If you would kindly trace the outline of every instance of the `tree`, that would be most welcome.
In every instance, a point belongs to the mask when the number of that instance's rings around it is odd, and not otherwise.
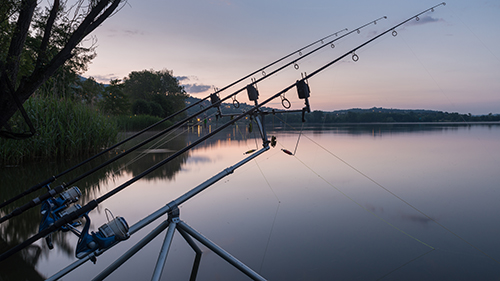
[[[124,84],[118,79],[110,81],[110,85],[104,89],[104,93],[102,99],[99,103],[101,110],[106,113],[116,115],[126,114],[129,112],[130,104],[128,96],[123,92]]]
[[[86,104],[93,106],[95,101],[99,97],[103,94],[104,88],[101,84],[95,81],[93,77],[89,77],[89,78],[82,81],[78,82],[79,87],[77,91],[82,101],[85,101]]]
[[[91,49],[83,47],[82,40],[86,37],[116,11],[119,5],[123,0],[86,0],[81,0],[67,10],[64,5],[66,1],[53,0],[51,7],[45,7],[41,12],[37,12],[38,0],[2,0],[0,20],[0,59],[0,128],[8,127],[7,122],[18,109],[17,103],[23,103],[63,65],[84,67],[89,58],[88,53]]]
[[[148,115],[151,113],[151,109],[150,102],[149,104],[146,100],[140,99],[139,99],[135,101],[132,106],[132,113],[136,115]]]
[[[160,117],[166,117],[184,108],[187,95],[177,79],[172,76],[173,72],[165,69],[160,71],[149,70],[135,71],[130,73],[128,77],[124,79],[125,88],[124,89],[125,93],[133,100],[144,100],[153,102],[160,106],[163,111],[163,115]]]

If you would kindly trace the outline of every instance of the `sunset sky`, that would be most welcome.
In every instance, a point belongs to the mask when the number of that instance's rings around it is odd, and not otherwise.
[[[103,23],[93,34],[98,40],[97,55],[84,76],[106,83],[111,79],[121,79],[133,71],[148,69],[171,69],[192,96],[204,97],[216,87],[220,88],[316,40],[345,28],[350,31],[380,17],[387,16],[387,20],[382,20],[335,42],[335,48],[326,47],[299,62],[298,71],[291,66],[258,84],[261,101],[300,79],[302,72],[310,73],[391,27],[441,2],[425,0],[360,0],[348,1],[314,0],[307,1],[283,0],[205,0],[164,1],[152,0],[130,0],[116,15]],[[426,109],[477,114],[500,113],[500,4],[499,0],[485,1],[449,0],[446,4],[397,29],[398,34],[395,38],[389,33],[356,52],[360,61],[353,62],[350,55],[309,80],[311,91],[310,105],[313,110],[336,110],[356,107],[363,108],[378,107],[408,109]],[[296,109],[303,106],[295,91],[289,91],[286,96]],[[223,97],[251,82],[249,78],[243,83],[221,94]],[[249,102],[243,91],[237,98],[241,102]],[[280,100],[270,106],[281,108]],[[255,74],[254,78],[260,78],[262,74]]]

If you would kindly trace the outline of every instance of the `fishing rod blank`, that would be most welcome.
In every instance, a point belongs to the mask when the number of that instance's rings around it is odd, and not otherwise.
[[[91,201],[81,208],[65,215],[43,230],[21,243],[8,250],[0,255],[0,261],[2,261],[10,256],[60,228],[96,208],[99,204],[108,199],[132,184],[187,151],[231,125],[246,116],[252,114],[261,107],[295,87],[329,67],[335,63],[348,56],[354,54],[354,52],[391,31],[424,13],[428,12],[441,5],[446,5],[443,2],[400,23],[394,26],[377,36],[367,41],[315,71],[287,87],[259,104],[257,104],[246,112],[236,117],[232,120],[226,123],[205,136],[199,139],[165,159],[154,165],[135,177],[98,198]],[[217,105],[236,94],[235,93],[216,102]]]
[[[197,102],[165,118],[133,135],[118,143],[66,170],[61,173],[33,186],[21,193],[4,202],[0,203],[0,209],[31,193],[53,182],[58,178],[68,173],[117,147],[149,130],[182,113],[206,100],[214,94],[210,94],[204,98]],[[264,70],[284,60],[293,55],[298,53],[302,56],[302,51],[308,48],[333,36],[337,37],[339,33],[347,31],[347,28],[341,30],[326,36],[303,47],[271,63],[243,77],[215,92],[217,94],[239,83],[257,73],[262,72],[263,76],[266,76]]]

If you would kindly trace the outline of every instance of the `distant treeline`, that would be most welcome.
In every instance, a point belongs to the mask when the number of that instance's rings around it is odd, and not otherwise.
[[[500,121],[500,114],[477,115],[453,113],[438,111],[417,109],[419,110],[394,109],[380,108],[374,107],[369,109],[364,109],[356,108],[344,110],[332,111],[330,112],[317,110],[306,114],[305,118],[307,122],[312,123],[385,123],[408,122],[483,122]],[[302,113],[290,113],[284,114],[278,113],[283,110],[275,110],[275,116],[266,118],[266,123],[275,122],[281,120],[291,123],[301,122],[302,118]],[[250,109],[250,105],[243,103],[237,108],[228,103],[223,103],[220,108],[223,115],[231,114],[238,115]],[[217,109],[211,109],[198,118],[206,117],[214,120]],[[186,101],[190,104],[200,100],[190,96]],[[202,107],[208,107],[211,103],[206,100]],[[274,109],[265,107],[261,110],[270,112]],[[192,114],[201,108],[196,108],[191,110],[188,114]]]
[[[473,116],[469,114],[450,113],[438,111],[408,110],[394,112],[370,109],[361,111],[357,110],[348,110],[345,112],[331,112],[315,111],[308,115],[306,118],[308,122],[319,123],[372,123],[379,122],[383,123],[400,122],[471,122],[500,121],[500,115],[495,115],[491,114],[479,116]]]

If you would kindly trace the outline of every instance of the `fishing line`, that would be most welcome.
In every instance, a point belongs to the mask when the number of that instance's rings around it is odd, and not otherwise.
[[[462,24],[463,25],[470,31],[479,42],[481,42],[481,43],[485,49],[499,61],[500,61],[500,58],[494,54],[490,48],[488,48],[488,47],[470,27],[462,21],[461,17],[459,16],[454,12],[452,7],[450,7],[451,11],[455,16]]]
[[[257,150],[258,146],[258,145],[256,132],[257,131],[253,130],[254,139],[255,141],[255,146]],[[253,117],[250,121],[252,125],[254,121],[253,122]],[[256,121],[256,126],[258,126],[257,122]]]
[[[259,272],[262,272],[262,270],[267,253],[270,242],[274,228],[277,216],[280,207],[280,203],[282,202],[278,202],[278,203],[273,221],[269,235],[268,241],[267,241],[262,260],[259,270]]]
[[[413,49],[406,41],[404,38],[405,37],[401,35],[401,37],[406,46],[408,47],[414,56],[435,84],[439,89],[439,90],[441,93],[448,101],[455,109],[456,107],[456,105],[455,105],[437,82],[434,77],[425,66],[420,59],[416,54]],[[469,124],[469,122],[465,120],[462,114],[459,114],[459,115],[464,122],[464,123]]]
[[[454,236],[481,253],[495,262],[500,264],[500,262],[482,250],[475,246],[459,235],[443,225],[431,217],[391,191],[370,177],[359,170],[324,147],[306,135],[304,134],[305,137],[322,149],[358,173],[390,194],[405,204],[424,216]],[[296,130],[293,126],[289,126]],[[359,205],[356,201],[355,203]],[[378,217],[375,213],[374,215]],[[366,210],[370,212],[372,211]]]
[[[272,235],[274,228],[277,216],[280,206],[281,202],[277,195],[270,184],[267,178],[263,172],[261,168],[256,159],[255,160],[256,166],[257,166],[260,172],[267,184],[270,189],[274,195],[278,203],[277,206],[273,221],[269,235],[265,248],[264,253],[261,264],[258,272],[262,272],[262,268],[265,260]]]
[[[304,125],[305,122],[302,122],[302,124],[299,135],[297,141],[294,151],[293,155],[295,155],[300,139],[300,137],[301,137]]]
[[[414,237],[395,226],[376,214],[372,211],[362,205],[336,187],[311,168],[301,160],[295,155],[293,155],[296,159],[320,178],[326,183],[335,189],[347,198],[365,210],[381,220],[390,226],[411,238],[428,247],[435,249],[431,246]],[[345,164],[378,185],[388,191],[388,190],[352,166],[334,154],[327,150],[316,142],[310,138],[305,134],[303,135],[321,148],[326,151],[330,154],[338,159]],[[292,129],[296,130],[292,125],[288,124]],[[392,194],[398,198],[396,195],[389,191]],[[400,199],[404,202],[404,200]]]
[[[421,255],[418,256],[400,266],[396,268],[388,273],[377,279],[376,280],[376,281],[381,280],[393,273],[411,263],[421,258],[435,250],[434,248],[426,252]]]
[[[259,170],[266,182],[268,186],[274,195],[276,199],[278,202],[279,205],[281,202],[277,195],[271,186],[267,178],[263,172],[261,168],[256,159],[254,160],[256,164],[256,166],[257,166]]]
[[[359,203],[345,193],[343,192],[324,178],[314,170],[311,168],[296,156],[294,156],[297,160],[326,183],[339,192],[344,196],[360,207],[388,225],[397,230],[403,234],[409,237],[423,245],[428,247],[432,249],[436,249],[435,248],[429,245],[413,236],[392,224],[376,214],[375,213]]]

